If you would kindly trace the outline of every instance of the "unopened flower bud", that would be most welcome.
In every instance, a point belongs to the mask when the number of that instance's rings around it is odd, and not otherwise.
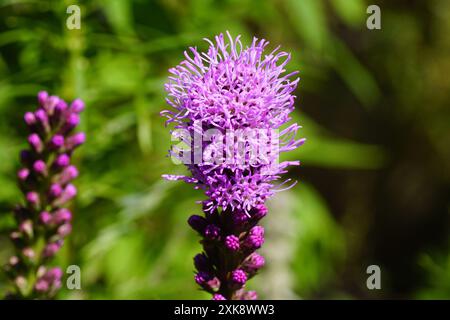
[[[74,179],[78,177],[78,171],[76,167],[72,165],[66,167],[61,174],[60,181],[60,183],[64,185],[68,183]]]
[[[52,199],[54,199],[58,197],[62,194],[63,190],[60,184],[56,183],[50,186],[49,194]]]
[[[28,178],[30,173],[29,169],[25,168],[23,168],[19,170],[17,174],[18,178],[20,181],[24,181]]]
[[[31,191],[26,194],[26,199],[29,204],[34,207],[39,205],[40,202],[38,193],[33,191]]]
[[[43,148],[43,145],[41,140],[38,134],[34,133],[28,137],[28,141],[31,146],[35,151],[39,153],[42,152]]]
[[[49,121],[47,113],[42,109],[38,109],[34,114],[37,121],[45,132],[49,132],[50,130]]]
[[[74,113],[71,113],[66,120],[65,126],[64,127],[64,131],[67,132],[68,132],[74,128],[78,125],[80,121],[80,117],[78,114]]]
[[[72,102],[71,106],[71,110],[77,113],[79,113],[83,111],[85,107],[84,102],[80,99],[76,99]]]
[[[197,254],[194,258],[194,264],[197,270],[200,271],[206,271],[211,269],[211,266],[207,257],[205,254],[201,253],[202,254]]]
[[[19,264],[20,260],[17,256],[11,256],[9,260],[9,265],[14,267],[15,266]]]
[[[255,252],[254,252],[247,258],[243,264],[243,268],[249,273],[254,273],[263,267],[265,263],[265,261],[264,257]]]
[[[240,242],[238,237],[234,235],[228,235],[225,239],[224,243],[226,248],[232,251],[236,251],[239,250],[240,246]]]
[[[33,169],[37,174],[42,175],[46,175],[47,171],[47,167],[45,162],[41,160],[36,160],[33,165]]]
[[[34,114],[35,113],[30,112],[26,112],[28,113],[25,113],[24,118],[25,123],[29,126],[32,126],[36,124],[36,118]]]
[[[70,210],[66,209],[67,208],[62,208],[55,212],[53,219],[54,223],[59,225],[67,222],[70,222],[72,218],[72,214],[71,214]]]
[[[46,257],[53,257],[59,250],[61,246],[58,242],[53,242],[48,244],[47,244],[44,249],[43,254]]]
[[[34,250],[32,248],[28,247],[26,249],[25,247],[22,251],[23,256],[29,259],[29,260],[33,260],[34,259],[36,255]]]
[[[59,134],[53,136],[50,141],[50,145],[52,148],[57,150],[61,148],[64,144],[64,136]]]
[[[33,224],[31,220],[24,220],[19,226],[19,230],[29,238],[32,238],[33,236]]]
[[[20,289],[18,290],[24,291],[26,290],[28,281],[27,281],[25,277],[21,276],[17,276],[14,281],[15,285]]]
[[[202,285],[206,284],[209,281],[213,279],[213,277],[210,273],[203,271],[199,271],[195,276],[194,278],[197,284]]]
[[[268,210],[266,206],[262,204],[261,204],[259,205],[258,205],[252,210],[253,214],[253,216],[252,216],[255,220],[259,220],[266,216],[268,212]]]
[[[43,225],[47,225],[51,222],[52,218],[52,215],[48,212],[46,211],[42,211],[39,216],[39,220]]]
[[[216,240],[219,238],[220,234],[220,228],[215,225],[211,224],[207,226],[206,227],[204,233],[205,237],[211,240]]]
[[[40,91],[38,94],[38,101],[41,106],[42,107],[43,107],[48,97],[48,93],[45,91]]]
[[[83,132],[79,132],[69,137],[66,142],[66,148],[70,150],[73,149],[82,144],[85,142],[86,138],[85,134]]]
[[[72,229],[72,226],[70,224],[66,223],[67,224],[64,224],[59,227],[58,228],[57,232],[60,237],[64,237],[71,233]]]
[[[245,272],[241,269],[237,269],[232,272],[231,278],[233,282],[241,286],[242,286],[246,283],[247,279],[247,276]]]
[[[66,154],[60,154],[62,155],[58,155],[54,162],[55,166],[60,168],[68,166],[70,162],[70,157]]]
[[[44,279],[38,279],[36,282],[35,287],[34,287],[36,291],[40,293],[44,293],[48,291],[50,286],[49,285],[48,281],[47,281]]]
[[[246,246],[251,249],[257,249],[261,247],[264,242],[264,228],[260,226],[255,226],[250,230],[248,235],[245,241]]]
[[[207,222],[205,218],[198,215],[191,215],[188,220],[188,224],[196,231],[202,234],[203,234],[204,231],[207,224]]]

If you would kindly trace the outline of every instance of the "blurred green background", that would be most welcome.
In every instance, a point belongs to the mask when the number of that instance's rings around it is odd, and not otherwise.
[[[300,134],[308,139],[305,145],[286,156],[303,162],[289,174],[301,182],[294,188],[278,195],[270,202],[271,210],[266,222],[267,239],[264,251],[268,267],[249,284],[261,292],[261,298],[273,299],[322,298],[366,299],[377,298],[450,298],[449,210],[450,178],[450,1],[279,0],[267,1],[233,0],[183,0],[151,1],[102,0],[84,1],[0,0],[0,234],[0,264],[6,263],[12,249],[6,234],[13,224],[10,208],[22,198],[14,182],[19,150],[25,146],[26,130],[22,120],[23,113],[36,107],[36,92],[45,89],[68,100],[80,97],[88,104],[81,122],[89,140],[75,155],[81,174],[76,183],[80,193],[73,206],[75,211],[74,229],[57,261],[61,266],[80,265],[82,274],[82,291],[61,290],[60,299],[196,299],[209,298],[194,285],[192,257],[200,248],[197,235],[185,224],[189,215],[201,211],[195,201],[203,199],[203,194],[182,183],[162,181],[161,174],[185,172],[184,168],[174,165],[166,156],[170,143],[169,133],[158,113],[165,108],[163,85],[168,74],[167,69],[181,61],[186,46],[207,47],[202,39],[229,30],[234,35],[241,34],[246,43],[254,36],[268,38],[272,48],[279,44],[293,55],[289,70],[300,70],[301,79],[294,119],[304,127]],[[367,5],[375,3],[381,7],[382,30],[366,29]],[[382,290],[368,290],[366,268],[372,264],[380,265],[382,274]],[[81,8],[81,30],[67,30],[66,7],[77,3]],[[3,273],[0,277],[0,293],[7,289]]]

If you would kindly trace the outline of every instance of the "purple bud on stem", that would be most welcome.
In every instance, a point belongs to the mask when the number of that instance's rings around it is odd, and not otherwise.
[[[46,211],[42,211],[39,216],[39,220],[43,225],[47,225],[51,222],[52,218],[52,215],[48,212]]]
[[[42,140],[40,138],[38,134],[34,133],[28,137],[28,141],[31,146],[35,151],[39,153],[42,152],[43,148]]]
[[[54,161],[55,166],[56,166],[60,168],[68,166],[70,162],[70,157],[66,154],[62,154],[56,157],[55,162]]]
[[[26,114],[25,112],[24,119],[25,123],[29,126],[34,126],[32,125],[36,124],[36,119],[35,115],[31,112],[27,112]]]
[[[28,178],[30,173],[29,169],[25,168],[23,168],[18,171],[17,175],[20,181],[24,181]]]
[[[79,113],[83,111],[85,107],[85,106],[84,102],[80,99],[76,99],[72,102],[71,107],[72,111]]]
[[[78,171],[76,167],[72,165],[70,165],[63,170],[60,177],[60,183],[64,185],[68,183],[74,179],[78,177]]]
[[[85,134],[82,132],[78,132],[67,139],[66,144],[66,148],[70,150],[71,150],[84,143],[86,139]]]
[[[43,107],[48,97],[48,93],[45,91],[40,91],[37,96],[38,97],[38,101],[41,106]]]
[[[26,199],[28,203],[32,206],[37,206],[39,203],[39,194],[37,192],[31,191],[26,194]]]
[[[63,189],[59,183],[55,183],[50,186],[49,194],[52,199],[54,199],[62,195]]]
[[[238,251],[240,248],[240,244],[239,239],[237,236],[233,235],[228,235],[225,239],[225,247],[230,250],[233,251]]]
[[[241,286],[242,286],[246,283],[247,279],[247,276],[245,272],[241,269],[238,269],[233,271],[231,277],[233,282]]]
[[[36,160],[33,165],[33,169],[37,174],[41,175],[45,175],[47,171],[47,167],[45,162],[41,160]]]
[[[188,220],[188,224],[196,231],[202,234],[204,231],[207,225],[207,222],[205,218],[198,215],[191,215]]]
[[[220,234],[220,228],[213,224],[209,224],[205,229],[204,233],[205,237],[211,240],[216,240],[219,238]]]
[[[57,150],[61,148],[64,144],[64,136],[59,134],[58,134],[54,136],[53,136],[50,141],[50,145],[53,149],[57,149]]]

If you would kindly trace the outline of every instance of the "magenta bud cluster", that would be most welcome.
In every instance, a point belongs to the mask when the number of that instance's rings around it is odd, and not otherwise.
[[[56,255],[63,245],[64,239],[72,230],[72,213],[66,206],[77,194],[77,189],[72,182],[79,175],[78,170],[72,162],[72,156],[76,148],[85,142],[85,134],[75,130],[80,121],[80,113],[84,108],[84,102],[79,99],[74,100],[70,105],[60,98],[43,91],[38,93],[38,108],[33,112],[25,112],[24,121],[30,132],[27,139],[29,146],[29,150],[24,150],[20,153],[21,167],[17,172],[18,184],[24,195],[24,203],[16,206],[14,215],[19,228],[11,233],[11,239],[15,246],[17,252],[7,267],[9,275],[15,285],[15,296],[25,298],[48,298],[55,294],[61,283],[62,271],[58,268],[46,269],[46,265]],[[35,279],[33,283],[27,283],[24,279]]]

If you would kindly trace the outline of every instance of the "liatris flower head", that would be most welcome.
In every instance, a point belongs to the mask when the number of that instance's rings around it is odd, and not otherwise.
[[[16,248],[17,254],[11,258],[7,268],[9,274],[15,287],[10,296],[18,298],[49,298],[55,294],[61,285],[62,270],[56,267],[48,269],[46,265],[57,253],[61,249],[65,238],[72,230],[71,224],[72,214],[65,206],[77,193],[76,187],[71,183],[78,175],[78,169],[70,163],[74,149],[86,141],[84,133],[77,133],[73,132],[79,122],[79,114],[84,108],[83,102],[77,98],[70,106],[63,100],[56,96],[52,96],[43,91],[38,94],[38,107],[36,111],[25,113],[24,120],[30,131],[27,139],[30,146],[29,150],[22,151],[20,156],[22,165],[17,174],[19,185],[25,196],[25,203],[16,207],[15,216],[19,228],[11,233],[11,238]],[[36,279],[34,282],[26,279]]]
[[[299,165],[298,161],[278,162],[279,154],[299,147],[305,140],[295,138],[300,125],[294,124],[281,128],[291,119],[290,114],[294,109],[295,97],[293,93],[298,83],[297,72],[286,73],[286,67],[291,55],[278,49],[266,52],[268,41],[255,39],[245,48],[239,37],[234,38],[227,32],[228,41],[222,33],[212,41],[205,39],[210,46],[203,52],[193,48],[184,53],[186,59],[177,66],[169,70],[171,74],[165,88],[168,94],[167,102],[173,108],[160,113],[167,118],[166,124],[174,124],[173,137],[181,140],[181,145],[174,145],[169,152],[173,160],[184,163],[192,176],[164,175],[167,180],[183,180],[204,191],[207,199],[202,202],[205,216],[192,215],[188,221],[191,227],[201,235],[204,253],[195,259],[195,265],[198,271],[194,279],[207,291],[213,293],[213,299],[256,299],[256,293],[244,291],[245,284],[264,264],[264,258],[254,252],[264,244],[264,229],[256,224],[269,212],[264,202],[277,192],[294,186],[283,187],[289,179],[277,185],[276,182],[290,165]],[[220,283],[217,291],[205,286],[207,276],[214,278]]]

